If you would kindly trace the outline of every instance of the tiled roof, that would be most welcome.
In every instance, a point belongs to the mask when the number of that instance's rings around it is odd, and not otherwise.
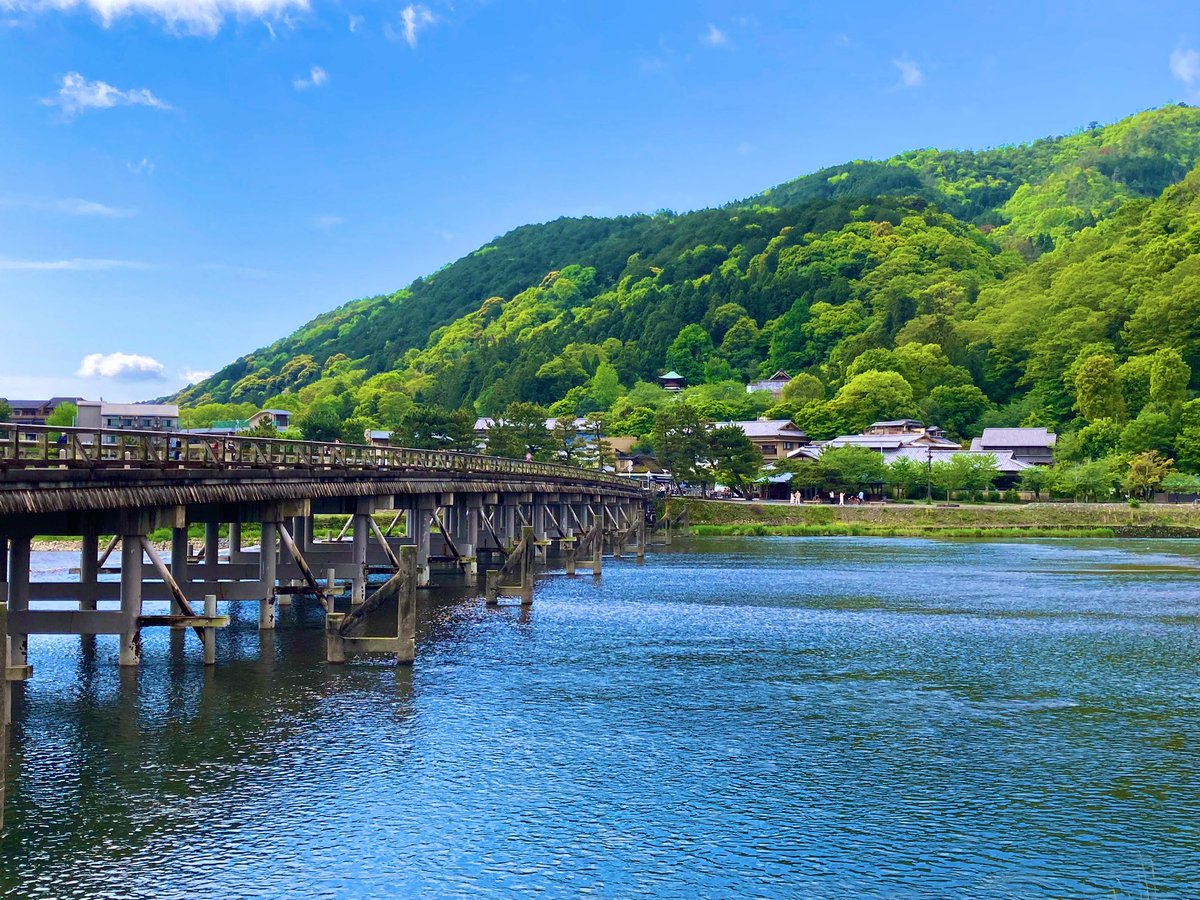
[[[750,421],[717,422],[717,427],[732,426],[739,427],[749,438],[787,438],[799,440],[807,440],[807,436],[790,420],[750,420]]]
[[[975,439],[973,446],[977,440],[980,447],[988,449],[995,448],[1054,447],[1056,443],[1056,434],[1048,432],[1046,427],[1026,427],[1024,428],[985,428],[981,438]]]

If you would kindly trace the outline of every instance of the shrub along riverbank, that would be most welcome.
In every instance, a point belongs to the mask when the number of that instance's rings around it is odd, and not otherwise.
[[[1143,505],[1137,508],[1123,504],[1041,503],[1022,505],[927,506],[923,504],[892,504],[836,507],[821,505],[790,506],[785,504],[671,499],[664,510],[674,518],[687,506],[687,519],[695,535],[754,535],[825,536],[848,535],[975,537],[1200,537],[1200,508],[1189,505]]]

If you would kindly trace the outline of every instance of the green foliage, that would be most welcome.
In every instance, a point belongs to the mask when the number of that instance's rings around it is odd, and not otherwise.
[[[55,407],[47,418],[45,424],[49,426],[64,426],[69,427],[74,425],[78,414],[77,406],[74,403],[66,402]]]
[[[746,488],[758,474],[762,461],[760,453],[741,428],[731,425],[714,428],[709,434],[709,451],[707,455],[718,481],[744,496]]]
[[[1041,500],[1042,492],[1052,487],[1056,481],[1056,475],[1051,469],[1041,466],[1031,466],[1021,471],[1020,484],[1023,490],[1033,492],[1035,499]]]
[[[1162,486],[1173,465],[1173,460],[1164,457],[1154,450],[1148,450],[1135,456],[1130,460],[1129,467],[1123,482],[1125,488],[1131,497],[1136,496],[1148,499],[1155,490]]]
[[[654,447],[658,461],[670,471],[677,486],[682,482],[698,483],[703,477],[701,461],[706,458],[709,450],[708,434],[710,423],[687,400],[682,399],[659,410],[656,416],[653,437]]]
[[[247,417],[262,404],[291,409],[298,423],[312,418],[398,429],[414,409],[433,406],[499,417],[516,401],[548,408],[557,418],[604,412],[613,431],[646,436],[665,400],[652,380],[669,367],[682,372],[696,392],[688,399],[714,420],[749,418],[766,410],[756,398],[737,400],[726,386],[783,369],[799,374],[772,414],[791,416],[815,439],[859,429],[874,419],[920,415],[964,439],[989,426],[1044,425],[1079,434],[1077,459],[1097,459],[1112,448],[1110,425],[1084,433],[1105,420],[1129,427],[1117,446],[1170,454],[1186,470],[1200,469],[1200,426],[1180,419],[1200,372],[1200,172],[1200,110],[1172,105],[1066,136],[975,152],[916,151],[878,162],[855,162],[814,173],[725,208],[606,219],[580,218],[522,227],[397,293],[352,301],[179,393],[188,428]],[[1171,421],[1143,419],[1147,409]]]
[[[875,421],[915,416],[916,412],[912,388],[902,375],[893,371],[869,370],[856,375],[841,388],[830,403],[831,409],[855,432],[861,431]]]
[[[11,421],[12,413],[12,407],[4,400],[0,399],[0,422],[7,422]]]
[[[887,468],[880,454],[867,448],[855,446],[845,446],[826,449],[816,464],[823,483],[827,488],[858,489],[885,484]]]
[[[312,405],[299,419],[297,424],[305,440],[314,441],[327,441],[340,440],[342,432],[342,417],[334,405],[327,401],[323,401]]]

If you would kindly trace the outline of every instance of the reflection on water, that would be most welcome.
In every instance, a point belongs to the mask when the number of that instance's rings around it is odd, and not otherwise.
[[[361,658],[342,668],[324,665],[321,615],[304,604],[282,611],[279,631],[260,637],[254,606],[234,607],[215,670],[205,670],[193,636],[150,631],[139,673],[119,670],[115,638],[34,638],[35,680],[17,691],[10,769],[9,831],[0,841],[0,892],[12,897],[332,897],[595,892],[607,895],[785,895],[811,897],[1194,897],[1200,894],[1200,634],[1200,552],[1187,542],[926,542],[912,539],[697,539],[646,561],[607,564],[603,579],[544,579],[532,610],[490,609],[464,593],[423,592],[416,667],[410,670]],[[66,554],[38,557],[41,570],[75,564]]]

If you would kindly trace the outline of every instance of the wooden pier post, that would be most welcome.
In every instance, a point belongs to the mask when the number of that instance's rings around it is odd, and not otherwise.
[[[140,664],[140,654],[141,646],[138,620],[142,611],[142,564],[143,560],[142,535],[138,533],[122,534],[121,545],[121,576],[120,607],[121,621],[119,666],[136,666]]]
[[[592,568],[593,576],[599,577],[602,572],[602,563],[604,544],[604,533],[602,519],[592,526],[595,533],[593,541],[593,551]]]
[[[537,547],[535,536],[536,532],[533,526],[523,526],[521,544],[522,556],[520,564],[520,575],[521,605],[527,606],[532,604],[533,597],[534,568],[536,560]]]
[[[13,536],[10,541],[8,607],[10,612],[26,612],[29,607],[30,562],[30,536]],[[28,660],[28,634],[10,631],[8,635],[9,650],[8,667],[21,669],[23,678],[29,677]]]
[[[494,569],[490,569],[486,571],[485,582],[485,602],[489,605],[496,605],[498,602],[499,586],[499,570]]]
[[[638,509],[634,512],[638,517],[636,528],[636,557],[638,562],[641,563],[645,561],[646,545],[647,538],[645,516],[644,510]]]
[[[329,612],[326,617],[326,646],[327,664],[344,664],[346,661],[344,640],[340,632],[340,626],[346,614]]]
[[[396,654],[396,660],[398,665],[412,665],[415,660],[415,635],[417,586],[418,574],[415,546],[407,545],[399,548],[399,570],[404,576],[397,593],[398,638]]]
[[[204,636],[203,640],[204,650],[204,665],[214,665],[216,661],[216,628],[209,626],[204,628]],[[204,596],[204,615],[210,617],[215,617],[217,613],[217,596],[212,593]]]
[[[352,544],[352,562],[354,567],[351,588],[351,602],[352,606],[360,604],[366,600],[368,543],[370,525],[369,521],[370,515],[361,511],[361,500],[360,509],[353,517]]]
[[[277,541],[277,529],[274,521],[264,521],[260,523],[261,535],[259,561],[259,577],[261,589],[267,593],[259,600],[259,630],[271,630],[275,628],[276,622]]]

